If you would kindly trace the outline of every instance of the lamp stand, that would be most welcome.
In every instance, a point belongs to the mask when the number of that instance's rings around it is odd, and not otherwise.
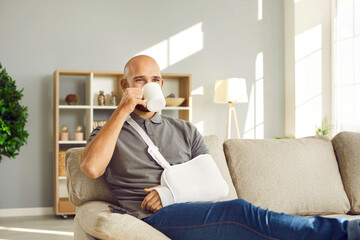
[[[233,111],[233,116],[235,124],[237,135],[238,138],[240,138],[239,130],[238,125],[237,119],[236,112],[234,105],[232,102],[228,102],[228,112],[227,129],[227,134],[226,139],[228,139],[230,138],[231,128],[231,115]]]

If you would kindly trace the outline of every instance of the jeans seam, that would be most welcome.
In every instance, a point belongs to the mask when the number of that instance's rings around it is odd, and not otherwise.
[[[228,221],[224,221],[226,222],[218,222],[206,224],[200,225],[186,226],[162,227],[158,227],[156,228],[160,230],[175,229],[187,229],[196,228],[200,228],[217,225],[220,224],[230,224],[239,226],[245,228],[266,239],[277,240],[277,238],[273,238],[265,235],[253,229],[246,225],[236,222]]]

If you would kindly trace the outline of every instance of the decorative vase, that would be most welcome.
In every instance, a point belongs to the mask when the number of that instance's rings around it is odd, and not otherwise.
[[[67,125],[63,125],[61,126],[60,141],[69,141],[69,136],[68,129]]]
[[[98,100],[98,105],[100,106],[104,106],[105,104],[105,98],[104,91],[99,91]]]
[[[65,99],[66,103],[69,105],[76,105],[79,101],[79,97],[75,94],[68,94]]]
[[[84,140],[83,133],[83,127],[79,125],[77,126],[76,127],[74,135],[74,140],[77,141],[82,141]]]
[[[110,100],[110,106],[116,106],[117,104],[117,96],[116,91],[112,91],[111,93]]]

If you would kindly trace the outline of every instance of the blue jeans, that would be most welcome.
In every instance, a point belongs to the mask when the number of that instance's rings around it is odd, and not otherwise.
[[[347,235],[346,231],[348,222],[346,219],[340,218],[334,219],[317,216],[311,217],[306,217],[284,214],[262,209],[253,205],[242,199],[236,199],[236,200],[212,203],[188,203],[174,204],[163,208],[156,213],[144,219],[143,220],[172,239],[204,239],[208,240],[239,239],[321,239],[347,239]]]

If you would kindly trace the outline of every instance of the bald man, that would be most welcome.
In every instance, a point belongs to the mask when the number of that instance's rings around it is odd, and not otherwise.
[[[143,99],[142,86],[153,81],[162,87],[164,83],[158,65],[154,59],[148,56],[140,55],[129,60],[124,69],[124,76],[121,80],[121,87],[124,93],[120,103],[105,125],[94,130],[88,139],[88,143],[80,157],[80,167],[87,176],[94,179],[104,175],[115,197],[119,200],[119,204],[130,214],[139,218],[145,218],[156,212],[164,206],[172,204],[174,200],[169,189],[159,185],[161,174],[163,170],[151,157],[147,151],[147,146],[135,130],[126,122],[126,118],[130,115],[145,131],[153,141],[167,161],[171,164],[177,164],[185,162],[201,154],[208,154],[209,152],[203,141],[201,135],[193,125],[186,121],[165,116],[149,111]]]
[[[121,87],[124,93],[120,103],[103,128],[98,128],[91,134],[87,145],[80,158],[80,166],[83,172],[90,178],[95,179],[103,175],[105,172],[114,154],[114,150],[119,139],[120,132],[123,127],[127,117],[132,113],[135,118],[139,117],[143,119],[151,119],[156,113],[150,111],[146,108],[146,104],[143,99],[142,87],[147,83],[152,82],[158,83],[162,88],[163,84],[159,66],[153,58],[144,55],[140,55],[133,58],[125,65],[123,78],[121,80]],[[162,208],[160,197],[158,191],[151,191],[159,186],[152,185],[151,187],[145,189],[140,187],[140,195],[142,198],[139,205],[139,199],[131,201],[123,201],[123,206],[127,208],[130,214],[139,217],[149,216],[149,212],[155,212]],[[122,184],[117,184],[115,180],[107,178],[114,188],[112,188],[114,192]],[[121,201],[124,193],[113,194]],[[139,195],[139,187],[135,186],[136,189],[131,190]],[[119,166],[122,168],[126,167],[131,168],[131,163],[126,166]],[[128,177],[132,178],[136,176],[144,178],[144,176],[140,176],[136,175]],[[144,199],[145,194],[150,194]],[[136,142],[131,142],[131,144],[136,144]],[[119,155],[123,155],[120,150]],[[128,143],[129,139],[124,140]],[[149,185],[145,181],[144,184]],[[116,179],[121,181],[123,179]],[[128,126],[131,131],[132,129]]]
[[[80,157],[80,168],[88,177],[95,179],[103,175],[119,204],[126,212],[148,223],[172,239],[360,239],[360,231],[359,220],[349,221],[345,219],[330,219],[317,216],[308,218],[277,213],[259,208],[241,199],[223,202],[195,203],[174,203],[170,190],[164,186],[160,186],[160,178],[163,170],[152,158],[148,153],[146,144],[136,131],[126,122],[127,116],[131,116],[149,136],[166,160],[172,165],[182,163],[194,158],[199,155],[209,153],[200,134],[193,125],[183,120],[171,118],[149,111],[143,99],[142,86],[153,81],[162,87],[164,83],[158,65],[154,59],[148,56],[140,55],[129,60],[124,69],[124,76],[121,80],[121,87],[124,93],[121,102],[103,127],[98,127],[93,131],[83,152]]]

